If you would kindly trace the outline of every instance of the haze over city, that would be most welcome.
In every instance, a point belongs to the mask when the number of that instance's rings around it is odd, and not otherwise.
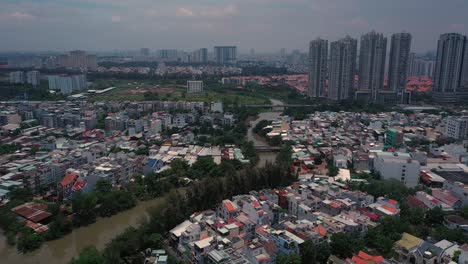
[[[468,264],[468,0],[32,0],[0,0],[0,263],[95,264],[401,264]]]
[[[0,5],[0,33],[2,37],[0,51],[36,51],[53,50],[62,51],[74,49],[95,50],[138,49],[142,46],[157,48],[195,49],[201,47],[211,47],[215,45],[236,44],[242,53],[254,48],[258,52],[275,52],[282,48],[306,50],[309,41],[318,37],[335,40],[349,34],[355,38],[373,29],[388,35],[395,32],[410,31],[413,36],[413,51],[422,52],[435,49],[439,35],[446,32],[458,32],[464,34],[468,33],[468,20],[466,16],[468,1],[460,0],[441,1],[433,0],[396,0],[390,1],[356,0],[203,0],[196,1],[184,0],[138,0],[134,1],[118,0],[46,0],[42,1],[28,0],[1,0]]]

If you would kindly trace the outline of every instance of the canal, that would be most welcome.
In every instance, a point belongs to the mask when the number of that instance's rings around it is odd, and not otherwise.
[[[138,226],[143,220],[148,218],[147,209],[163,201],[164,198],[158,198],[150,201],[139,202],[138,205],[131,209],[120,213],[111,217],[105,218],[100,218],[94,223],[88,226],[75,229],[69,234],[59,239],[46,242],[37,250],[24,254],[19,254],[14,246],[9,246],[6,241],[6,237],[0,233],[0,263],[5,264],[34,264],[38,263],[59,264],[68,263],[72,257],[77,256],[86,246],[95,246],[99,249],[103,249],[108,242],[117,235],[121,233],[129,226]]]
[[[251,125],[249,129],[247,134],[248,140],[253,142],[255,147],[260,147],[269,146],[265,139],[253,133],[253,128],[262,120],[272,121],[276,119],[280,116],[283,109],[283,102],[274,99],[270,99],[272,103],[273,107],[273,111],[269,112],[264,112],[260,113],[256,119],[250,123]],[[259,155],[259,162],[258,166],[263,167],[267,162],[272,163],[276,160],[277,153],[273,152],[261,152],[257,155]]]
[[[89,246],[94,246],[101,249],[117,235],[121,233],[129,226],[138,226],[142,221],[148,217],[147,209],[163,201],[164,198],[158,198],[150,201],[139,202],[138,205],[131,209],[107,218],[100,218],[94,223],[88,226],[75,229],[69,234],[59,239],[46,242],[37,250],[24,254],[19,254],[14,246],[9,246],[6,241],[6,237],[0,232],[0,263],[5,264],[37,264],[41,263],[56,264],[68,263],[72,257],[76,256],[85,248]],[[248,131],[248,140],[253,141],[255,146],[268,146],[267,142],[262,138],[254,134],[252,130],[259,121],[264,120],[273,120],[280,116],[283,102],[271,99],[273,105],[275,106],[272,112],[264,112],[260,114],[257,119],[251,122],[251,126]],[[268,162],[274,162],[276,158],[277,153],[271,152],[263,152],[258,154],[260,159],[258,166],[263,166]]]

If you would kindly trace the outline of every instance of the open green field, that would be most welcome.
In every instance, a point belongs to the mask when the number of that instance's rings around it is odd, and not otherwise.
[[[249,105],[256,104],[270,104],[269,98],[285,100],[290,92],[286,87],[267,87],[255,86],[242,89],[226,86],[216,83],[205,84],[204,92],[200,94],[187,94],[185,85],[167,82],[163,83],[159,83],[155,81],[139,81],[117,80],[95,80],[92,89],[100,90],[109,87],[118,87],[107,93],[99,95],[89,95],[88,100],[93,102],[98,101],[137,101],[152,100],[175,101],[199,101],[208,103],[214,101],[222,101],[227,104],[245,104]]]

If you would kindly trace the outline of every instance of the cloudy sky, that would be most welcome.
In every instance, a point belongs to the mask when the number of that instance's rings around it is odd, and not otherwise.
[[[305,50],[309,41],[318,37],[335,40],[348,34],[355,37],[371,30],[382,32],[388,35],[395,32],[407,31],[413,34],[413,51],[435,50],[437,38],[441,33],[450,32],[468,33],[468,0],[0,0],[0,51],[29,50],[67,50],[74,49],[97,50],[132,49],[147,47],[154,49],[164,48],[193,49],[203,47],[211,48],[215,45],[238,45],[242,52],[254,47],[258,51],[276,51],[283,47],[289,50],[297,48]]]

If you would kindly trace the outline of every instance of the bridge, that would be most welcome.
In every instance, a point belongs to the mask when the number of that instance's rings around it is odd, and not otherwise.
[[[256,146],[255,149],[257,152],[278,152],[280,151],[280,147],[270,146]]]

